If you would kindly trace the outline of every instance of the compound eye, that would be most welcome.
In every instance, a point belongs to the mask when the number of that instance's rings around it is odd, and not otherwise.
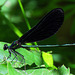
[[[3,48],[4,50],[8,49],[8,47],[6,43]]]

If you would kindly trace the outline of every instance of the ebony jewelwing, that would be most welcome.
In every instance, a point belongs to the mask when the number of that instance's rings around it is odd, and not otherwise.
[[[47,38],[48,38],[56,33],[63,23],[64,19],[64,12],[61,8],[57,8],[55,9],[54,9],[47,14],[47,15],[43,17],[39,23],[27,32],[21,37],[17,40],[15,41],[9,46],[6,44],[4,45],[3,49],[6,50],[8,49],[9,53],[9,55],[7,59],[11,57],[11,54],[12,52],[15,57],[13,57],[17,59],[17,54],[23,58],[25,60],[23,55],[22,55],[16,51],[14,50],[16,49],[22,47],[20,48],[24,48],[26,47],[21,44],[27,43],[39,41],[43,40]],[[37,45],[36,47],[41,47]]]

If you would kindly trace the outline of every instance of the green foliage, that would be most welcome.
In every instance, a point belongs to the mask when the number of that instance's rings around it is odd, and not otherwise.
[[[44,61],[46,65],[46,67],[53,67],[53,61],[52,54],[47,53],[43,52],[42,51],[42,56]]]
[[[1,45],[0,52],[0,56],[1,54],[0,61],[1,59],[0,64],[1,62],[0,67],[0,73],[4,75],[8,74],[9,75],[14,75],[12,74],[21,75],[23,74],[24,75],[27,73],[28,74],[35,75],[36,73],[36,75],[40,74],[41,75],[43,72],[43,75],[47,74],[50,75],[67,75],[65,74],[70,75],[70,69],[69,68],[67,69],[66,70],[65,66],[61,66],[63,67],[57,69],[53,64],[53,60],[52,55],[48,53],[42,52],[42,58],[41,55],[41,50],[40,52],[36,51],[29,51],[25,49],[19,48],[21,49],[17,49],[17,51],[23,55],[25,59],[25,63],[22,61],[21,63],[22,58],[20,56],[20,60],[18,55],[17,54],[18,60],[16,59],[15,58],[12,62],[12,60],[14,57],[12,54],[11,58],[7,59],[9,60],[5,59],[2,58],[5,56],[5,58],[7,58],[9,54],[8,55],[8,51],[6,51],[4,52],[2,48],[4,47],[2,46],[6,43],[2,42],[0,42],[0,47]],[[27,65],[27,64],[31,66],[34,62],[37,67],[34,66],[33,65],[31,70],[24,70],[26,71],[22,70],[14,69],[15,68],[20,68]],[[45,64],[43,67],[42,65],[44,60]],[[2,61],[5,60],[6,62],[6,63]],[[48,68],[47,70],[45,67],[45,66]],[[11,66],[12,63],[13,67]],[[48,70],[49,68],[50,70],[51,71]],[[43,61],[42,59],[43,57]],[[17,60],[17,62],[15,61]],[[10,63],[11,61],[11,64]],[[36,69],[37,68],[39,69]]]
[[[48,69],[45,68],[41,68],[41,69],[31,69],[31,70],[26,70],[25,72],[24,70],[18,70],[13,68],[12,66],[9,62],[7,62],[7,66],[3,64],[1,64],[0,66],[2,66],[0,69],[2,75],[5,75],[8,74],[8,75],[14,75],[15,73],[16,75],[29,75],[30,74],[30,75],[73,75],[73,74],[70,74],[70,69],[69,68],[67,69],[64,65],[58,68],[57,70],[51,70],[49,71]],[[3,68],[1,69],[1,68]],[[3,69],[3,70],[2,70]]]
[[[75,39],[74,37],[75,33],[75,0],[41,0],[22,0],[22,3],[21,0],[0,0],[0,41],[6,41],[6,42],[0,42],[0,75],[15,75],[13,74],[20,75],[29,75],[27,74],[34,75],[73,75],[71,74],[70,73],[70,69],[71,68],[71,72],[75,74],[75,47],[59,48],[41,48],[43,49],[35,48],[30,48],[30,51],[27,51],[29,50],[21,48],[15,50],[20,53],[24,56],[25,60],[25,64],[23,59],[22,64],[21,62],[22,58],[21,57],[17,55],[18,58],[17,63],[15,58],[13,62],[11,62],[14,57],[12,53],[12,55],[11,58],[7,60],[6,58],[7,58],[9,54],[8,51],[4,51],[3,48],[4,44],[6,44],[7,41],[10,46],[9,42],[11,42],[17,39],[22,36],[25,32],[32,28],[36,23],[37,25],[38,20],[41,20],[38,18],[40,18],[50,11],[51,10],[55,8],[61,8],[63,9],[65,14],[64,15],[65,17],[64,22],[60,30],[57,34],[57,36],[55,35],[48,39],[40,42],[39,41],[38,44],[49,44],[66,43],[74,43]],[[27,45],[31,45],[33,44],[31,43],[27,43]],[[25,66],[26,66],[26,70],[22,68]],[[66,69],[68,68],[64,67],[66,66],[69,67],[70,67],[70,68]],[[34,44],[37,45],[37,43],[36,43],[32,43]],[[51,51],[52,51],[52,53],[48,53]],[[5,60],[5,62],[1,62],[4,60]],[[63,64],[64,64],[66,65],[64,66],[65,65],[61,66]],[[54,67],[57,66],[59,67]],[[42,50],[44,51],[41,51]]]

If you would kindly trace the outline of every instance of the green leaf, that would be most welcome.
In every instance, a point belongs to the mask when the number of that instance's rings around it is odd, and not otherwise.
[[[34,63],[37,65],[41,65],[42,61],[41,54],[41,52],[37,51],[29,51],[25,49],[21,48],[16,50],[17,51],[23,55],[25,59],[25,63],[29,65],[32,65]],[[20,61],[21,61],[21,60],[20,59]]]
[[[34,61],[36,65],[40,66],[42,63],[41,52],[40,50],[40,52],[36,51],[32,51],[32,52],[34,56]]]
[[[24,75],[24,71],[23,73],[18,70],[14,69],[8,61],[7,63],[8,75],[16,75],[14,74],[19,75]]]
[[[0,64],[0,74],[1,75],[1,74],[4,75],[8,73],[7,70],[7,65],[3,64]]]
[[[27,73],[31,75],[73,75],[71,74],[70,73],[70,69],[68,67],[68,69],[64,66],[61,67],[56,70],[49,70],[44,68],[31,70],[26,70]]]
[[[47,52],[42,52],[42,56],[45,63],[45,66],[48,67],[53,67],[53,59],[52,54],[46,53]]]
[[[70,68],[67,69],[64,65],[60,68],[58,68],[58,71],[60,75],[69,75],[70,73]]]
[[[73,75],[71,74],[70,73],[70,69],[69,68],[67,69],[64,65],[61,67],[60,67],[56,70],[57,69],[53,70],[49,70],[45,68],[35,69],[24,70],[26,71],[22,70],[20,70],[13,68],[11,64],[8,62],[7,63],[7,67],[6,65],[2,65],[2,67],[0,64],[0,72],[1,74],[6,75],[15,75],[13,74],[20,75],[29,75],[27,74],[34,75]],[[4,66],[4,67],[3,68],[3,66]],[[4,73],[5,74],[3,74],[3,73]],[[9,74],[7,74],[7,73],[8,73]]]

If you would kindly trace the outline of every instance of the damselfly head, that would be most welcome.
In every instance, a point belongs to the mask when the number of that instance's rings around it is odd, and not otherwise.
[[[8,45],[6,44],[5,43],[3,49],[6,50],[8,49]]]

